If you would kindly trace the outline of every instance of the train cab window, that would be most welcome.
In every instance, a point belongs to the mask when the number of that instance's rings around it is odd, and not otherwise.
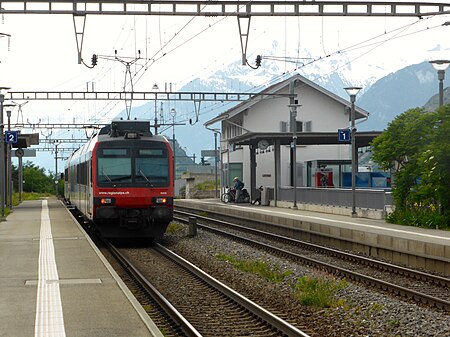
[[[167,186],[169,183],[169,161],[167,149],[163,148],[146,148],[144,149],[137,149],[135,156],[135,170],[136,174],[135,179],[137,183],[141,182],[148,183],[154,186]]]
[[[128,183],[132,181],[132,162],[130,154],[130,149],[118,148],[112,148],[107,149],[102,149],[98,151],[98,183]]]

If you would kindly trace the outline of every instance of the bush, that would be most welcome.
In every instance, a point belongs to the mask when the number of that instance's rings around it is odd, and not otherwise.
[[[450,225],[450,215],[440,214],[437,211],[424,209],[422,208],[417,208],[418,209],[397,210],[387,215],[386,220],[387,222],[396,224],[405,225],[427,228],[450,230],[449,223]]]
[[[211,190],[215,190],[215,181],[204,181],[204,182],[196,184],[195,186],[197,190],[202,191]],[[218,188],[220,185],[220,181],[218,181]]]

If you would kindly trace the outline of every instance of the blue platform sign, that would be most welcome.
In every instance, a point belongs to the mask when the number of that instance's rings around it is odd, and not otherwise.
[[[10,144],[14,144],[18,142],[18,131],[5,131],[5,143]]]
[[[351,140],[351,134],[350,129],[346,128],[348,129],[338,129],[338,141],[341,142],[350,142]]]

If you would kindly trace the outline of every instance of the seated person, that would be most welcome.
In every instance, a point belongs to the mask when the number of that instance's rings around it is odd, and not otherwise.
[[[241,181],[240,181],[238,177],[236,177],[233,179],[234,185],[233,187],[236,191],[235,198],[235,202],[239,202],[239,199],[241,195],[242,190],[244,187],[244,183]]]

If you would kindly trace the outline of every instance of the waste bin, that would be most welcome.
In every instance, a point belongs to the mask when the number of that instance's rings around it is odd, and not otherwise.
[[[261,205],[268,206],[269,204],[269,197],[268,188],[266,187],[264,187],[261,192]]]

